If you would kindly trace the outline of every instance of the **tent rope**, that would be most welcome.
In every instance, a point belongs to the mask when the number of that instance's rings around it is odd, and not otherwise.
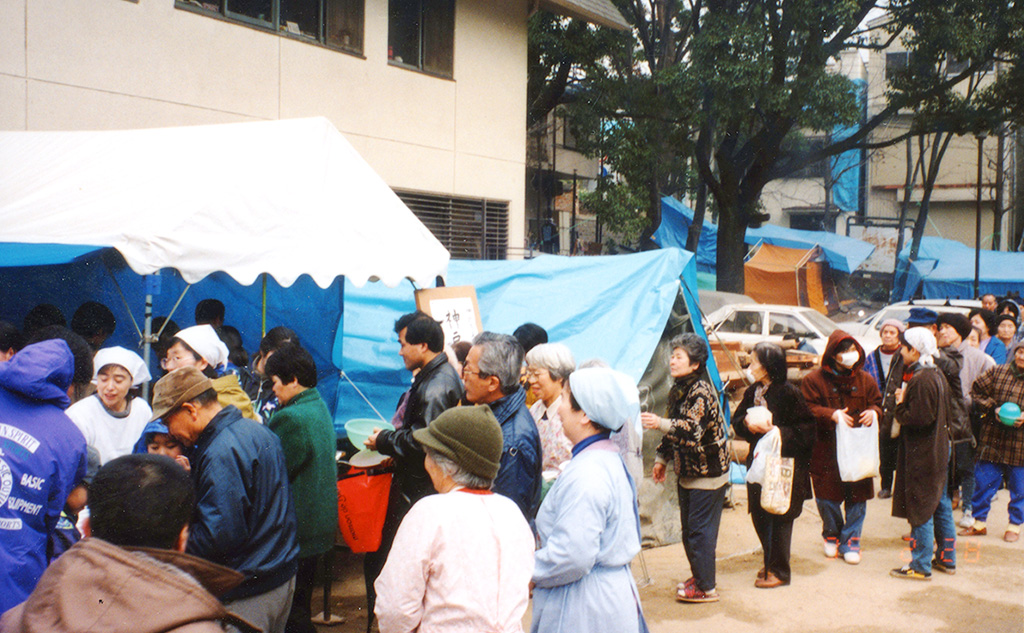
[[[120,297],[129,316],[141,343],[145,343],[145,338],[139,325],[132,312],[131,308],[121,287],[115,276],[106,261],[103,261],[104,267],[113,282],[116,289]]]
[[[376,414],[383,421],[387,422],[387,420],[376,408],[372,403],[355,384],[348,376],[344,370],[340,370],[340,376],[343,378],[354,388],[357,393]]]

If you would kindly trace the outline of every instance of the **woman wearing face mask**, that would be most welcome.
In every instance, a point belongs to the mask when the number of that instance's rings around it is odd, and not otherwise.
[[[882,395],[875,380],[863,369],[865,355],[859,343],[842,330],[836,330],[830,336],[820,366],[805,377],[802,383],[802,393],[815,419],[816,435],[811,463],[811,480],[823,525],[824,553],[829,559],[841,555],[848,564],[858,564],[860,560],[860,537],[866,511],[866,501],[873,497],[873,478],[868,478],[855,482],[843,482],[840,477],[837,459],[836,439],[837,425],[842,424],[852,427],[876,425],[881,416]]]
[[[764,553],[764,568],[758,572],[755,587],[768,589],[791,584],[790,549],[794,521],[801,514],[803,503],[810,495],[808,469],[814,438],[814,420],[798,388],[788,382],[785,352],[775,344],[763,342],[754,347],[748,376],[752,381],[733,415],[734,427],[737,436],[749,442],[751,447],[747,462],[748,469],[753,461],[753,449],[759,440],[775,426],[781,433],[781,456],[794,458],[794,470],[790,506],[786,514],[778,515],[769,513],[761,507],[761,484],[747,483],[749,511]],[[770,414],[767,420],[746,413],[753,407],[766,407]]]

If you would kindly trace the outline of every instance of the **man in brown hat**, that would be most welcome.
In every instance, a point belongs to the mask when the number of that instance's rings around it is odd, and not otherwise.
[[[154,390],[153,419],[162,419],[172,435],[185,445],[193,448],[191,476],[196,490],[196,510],[193,517],[187,552],[236,570],[245,575],[245,581],[222,598],[229,609],[268,633],[283,633],[293,596],[298,555],[296,523],[284,456],[279,438],[266,427],[244,418],[236,407],[219,405],[213,382],[195,367],[184,367],[170,372],[157,383]]]
[[[501,426],[488,406],[451,408],[437,417],[428,427],[416,430],[413,435],[426,452],[425,467],[438,493],[419,499],[401,523],[386,563],[375,584],[377,595],[375,610],[381,633],[446,628],[456,623],[461,631],[519,631],[528,601],[528,587],[533,568],[534,535],[517,505],[506,497],[491,492],[490,487],[499,470],[503,444]]]

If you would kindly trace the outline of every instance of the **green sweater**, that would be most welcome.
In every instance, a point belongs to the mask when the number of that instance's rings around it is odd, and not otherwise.
[[[332,418],[325,403],[316,388],[310,388],[300,393],[273,413],[268,426],[281,440],[297,518],[300,558],[312,557],[328,551],[334,545],[338,522],[337,490],[336,439]]]

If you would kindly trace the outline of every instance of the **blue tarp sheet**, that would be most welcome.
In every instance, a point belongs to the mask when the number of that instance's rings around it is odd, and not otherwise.
[[[875,246],[861,240],[823,231],[810,231],[786,228],[773,225],[764,225],[759,228],[748,228],[745,240],[747,244],[754,244],[759,240],[772,245],[800,249],[810,249],[816,244],[821,247],[831,268],[835,271],[850,273],[857,269],[874,251]]]
[[[833,157],[829,159],[832,167],[832,203],[844,212],[857,212],[860,208],[861,174],[861,166],[864,162],[862,149],[853,149]],[[862,79],[854,79],[853,83],[857,92],[857,99],[862,121],[866,118],[866,106],[867,82]],[[860,125],[853,126],[836,126],[833,130],[832,141],[840,141],[850,136],[858,130]]]
[[[919,290],[925,299],[959,298],[963,299],[974,298],[975,250],[961,242],[934,237],[923,237],[917,259],[907,269],[910,247],[906,247],[900,254],[900,268],[908,270],[908,280],[902,296],[893,300],[910,300]],[[1004,296],[1010,291],[1021,291],[1024,287],[1024,253],[982,250],[980,254],[980,293]]]
[[[160,275],[140,276],[127,267],[113,248],[24,244],[13,250],[5,243],[0,251],[0,318],[20,327],[27,312],[38,303],[51,303],[60,308],[69,322],[76,308],[87,300],[99,301],[111,309],[117,320],[117,330],[104,346],[119,345],[141,352],[140,339],[132,323],[132,315],[142,329],[147,283],[154,294],[154,316],[168,315],[186,285],[176,271],[164,270]],[[342,281],[340,277],[326,290],[320,288],[307,276],[302,276],[290,288],[283,288],[270,277],[267,283],[267,328],[284,324],[296,330],[304,346],[311,352],[318,367],[319,389],[330,407],[336,400],[338,372],[331,362],[336,330],[342,315]],[[194,284],[188,291],[172,318],[181,327],[193,326],[195,305],[204,298],[218,298],[226,305],[226,323],[239,329],[246,349],[251,353],[258,349],[261,333],[263,290],[261,282],[245,288],[223,273],[215,273]],[[152,362],[151,371],[155,377],[161,375],[157,362]],[[124,300],[118,290],[119,285],[124,294]]]
[[[765,225],[760,228],[748,228],[745,237],[746,244],[755,244],[759,241],[783,247],[811,249],[814,245],[820,245],[832,270],[849,273],[857,269],[871,254],[875,247],[861,240],[823,231],[809,231],[785,228],[774,225]],[[693,220],[693,211],[681,202],[667,196],[662,199],[662,222],[652,238],[662,247],[685,248],[687,233]],[[697,267],[700,272],[715,272],[717,260],[717,225],[705,220],[698,245]]]
[[[676,248],[685,250],[688,232],[694,217],[694,211],[681,202],[669,196],[664,196],[662,200],[661,209],[662,217],[661,224],[652,236],[655,242],[662,248]],[[705,219],[699,240],[696,255],[696,264],[698,272],[707,273],[712,273],[716,271],[717,261],[717,225]]]
[[[628,255],[585,257],[543,256],[525,261],[450,261],[448,286],[475,285],[484,330],[509,333],[525,322],[536,322],[547,330],[551,341],[564,343],[571,349],[577,362],[599,357],[639,382],[651,358],[679,292],[681,277],[685,284],[684,293],[690,314],[699,315],[696,305],[696,271],[693,254],[671,248]],[[415,309],[413,290],[409,284],[391,289],[379,284],[368,284],[362,288],[345,285],[346,311],[342,334],[335,349],[334,361],[383,416],[390,419],[401,393],[409,387],[410,377],[398,355],[399,343],[392,324],[400,316]],[[376,417],[372,409],[345,380],[339,389],[336,424],[357,417]],[[713,379],[719,383],[717,372],[712,365]]]

